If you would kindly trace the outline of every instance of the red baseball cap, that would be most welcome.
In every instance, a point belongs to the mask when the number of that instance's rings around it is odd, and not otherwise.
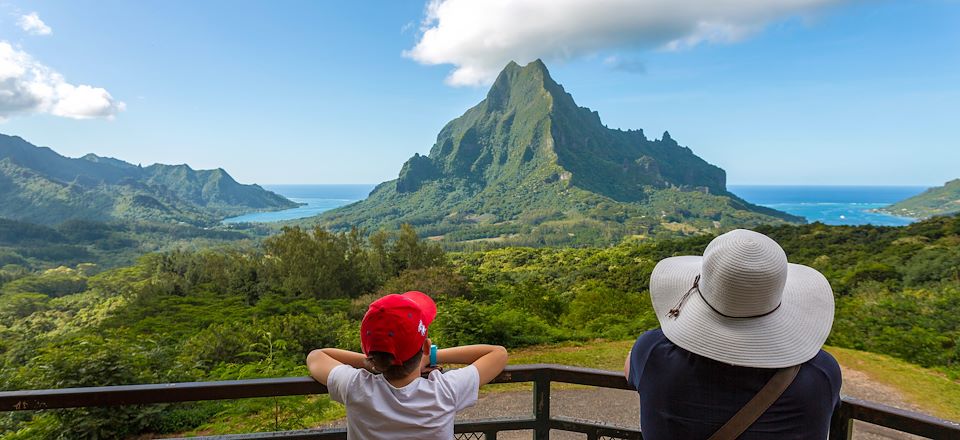
[[[393,355],[395,365],[399,365],[408,360],[421,350],[427,335],[427,328],[436,316],[437,308],[433,300],[422,292],[411,291],[403,294],[390,294],[379,299],[371,304],[361,323],[361,345],[364,353],[383,352]]]

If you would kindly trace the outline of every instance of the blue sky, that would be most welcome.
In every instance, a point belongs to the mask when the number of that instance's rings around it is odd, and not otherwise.
[[[224,168],[243,183],[374,183],[395,178],[403,162],[415,153],[427,153],[442,125],[482,99],[493,68],[512,58],[523,64],[539,56],[580,105],[597,110],[608,127],[644,129],[648,136],[659,138],[664,130],[703,158],[725,169],[730,184],[848,184],[935,185],[960,176],[960,131],[960,1],[891,1],[783,0],[781,8],[756,9],[752,0],[723,0],[702,8],[698,0],[680,0],[670,11],[662,0],[635,7],[619,0],[596,1],[589,15],[577,10],[573,0],[559,2],[554,15],[536,21],[510,8],[535,11],[542,0],[523,0],[477,14],[469,8],[477,0],[419,1],[321,2],[248,2],[0,1],[0,57],[6,43],[6,62],[48,69],[42,82],[59,91],[32,104],[0,101],[0,130],[75,157],[90,152],[138,163],[187,163],[196,168]],[[34,13],[41,24],[23,18]]]

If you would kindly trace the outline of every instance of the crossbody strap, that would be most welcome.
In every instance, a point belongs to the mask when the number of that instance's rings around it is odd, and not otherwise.
[[[800,364],[777,371],[773,376],[755,396],[718,430],[708,440],[734,440],[750,427],[782,394],[795,378],[800,368]]]

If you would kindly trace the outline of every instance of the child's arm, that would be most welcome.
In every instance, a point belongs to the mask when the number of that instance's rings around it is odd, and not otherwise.
[[[470,364],[476,367],[479,373],[480,385],[486,384],[496,378],[506,365],[508,355],[506,350],[503,346],[487,345],[471,345],[442,349],[437,351],[437,363]]]
[[[631,352],[630,350],[625,358],[623,372],[624,370],[624,376],[628,382],[630,379],[630,365],[632,353],[632,349]]]
[[[326,385],[330,372],[336,367],[344,364],[349,365],[355,368],[366,368],[365,361],[366,357],[363,354],[334,348],[324,348],[311,351],[307,358],[306,363],[312,377],[319,382]]]

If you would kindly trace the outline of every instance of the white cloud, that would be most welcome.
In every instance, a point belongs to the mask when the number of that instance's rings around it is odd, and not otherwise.
[[[21,16],[18,23],[21,29],[32,35],[48,35],[52,34],[52,29],[41,20],[36,12],[31,12],[31,13]]]
[[[524,64],[534,59],[563,60],[615,49],[648,49],[679,50],[703,43],[732,42],[740,40],[758,31],[772,21],[813,12],[821,8],[851,0],[429,0],[421,29],[422,34],[417,44],[403,54],[423,64],[453,64],[455,68],[446,81],[452,85],[479,85],[491,82],[502,67],[511,60]]]
[[[106,89],[85,85],[76,85],[66,82],[63,76],[35,60],[31,55],[16,48],[6,41],[0,41],[0,121],[16,114],[44,113],[76,119],[106,118],[111,119],[119,112],[125,110],[125,104],[114,99]]]

